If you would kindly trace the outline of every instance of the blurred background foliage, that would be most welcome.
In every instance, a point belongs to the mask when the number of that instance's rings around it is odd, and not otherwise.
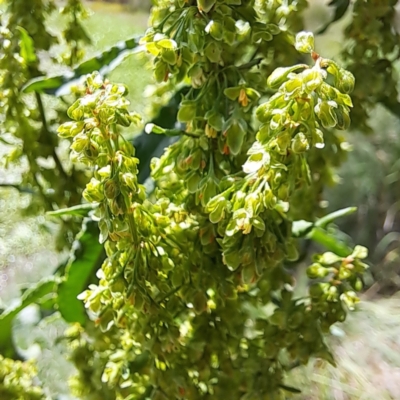
[[[323,206],[332,211],[351,206],[358,206],[355,214],[338,222],[338,228],[345,233],[344,240],[364,245],[370,249],[370,270],[363,302],[357,311],[349,317],[345,324],[333,331],[331,341],[338,356],[338,370],[317,364],[295,370],[292,377],[294,384],[299,381],[310,390],[302,394],[302,399],[400,399],[400,311],[398,294],[400,289],[400,116],[388,112],[382,105],[376,105],[369,113],[371,132],[368,136],[353,130],[345,135],[351,149],[345,162],[337,172],[337,185],[326,190]],[[51,274],[67,256],[66,252],[56,252],[55,234],[58,221],[36,215],[24,216],[23,212],[30,203],[32,194],[19,191],[12,187],[1,187],[0,192],[0,309],[4,309],[18,298],[23,288]],[[66,376],[72,373],[73,366],[64,359],[65,345],[59,339],[67,324],[56,314],[38,323],[40,309],[34,306],[20,314],[14,326],[15,340],[23,357],[38,359],[39,376],[45,383],[53,397],[61,399],[67,392]],[[86,57],[90,57],[122,40],[143,32],[147,25],[147,18],[150,2],[144,0],[87,1],[90,17],[85,22],[85,27],[92,39],[92,43],[85,46]],[[110,74],[110,80],[127,83],[133,108],[147,116],[151,115],[147,86],[152,83],[150,71],[146,67],[147,60],[130,56]],[[316,37],[316,48],[324,50],[324,55],[336,59],[341,51],[344,35],[343,29],[350,19],[347,13],[343,19],[331,25],[323,34]],[[318,32],[332,17],[332,10],[326,0],[312,0],[305,14],[305,28]],[[18,182],[28,166],[23,161],[10,169],[0,168],[0,183],[5,186]],[[42,64],[48,74],[60,73],[49,60],[43,59]],[[50,29],[56,32],[64,22],[53,16]],[[8,144],[0,142],[0,159],[9,151]],[[396,26],[400,32],[400,1],[397,7]],[[395,66],[400,74],[400,64],[397,59]],[[61,48],[54,47],[54,56]],[[51,99],[45,104],[51,108]]]

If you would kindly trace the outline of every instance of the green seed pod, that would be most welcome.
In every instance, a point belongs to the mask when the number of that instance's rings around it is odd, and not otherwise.
[[[286,258],[288,261],[292,261],[292,262],[296,261],[299,257],[299,255],[296,244],[292,241],[291,241],[287,243],[286,250],[287,253]]]
[[[164,82],[168,77],[169,70],[168,67],[167,63],[162,60],[158,59],[160,60],[156,61],[154,68],[154,74],[155,78],[158,83]]]
[[[179,122],[189,122],[191,121],[195,118],[197,105],[195,101],[185,100],[181,102],[181,104],[180,108],[178,112],[177,118]]]
[[[104,187],[104,193],[107,199],[114,199],[119,195],[120,191],[120,189],[118,183],[113,180],[109,180],[105,182]]]
[[[223,39],[224,34],[224,30],[223,26],[220,22],[212,20],[208,23],[208,24],[205,30],[206,30],[206,32],[210,34],[215,40],[219,41]]]
[[[221,221],[225,216],[227,205],[230,204],[227,200],[221,197],[219,197],[219,201],[218,202],[212,211],[209,215],[209,218],[212,223],[217,223]]]
[[[200,12],[208,13],[213,7],[216,3],[216,0],[197,0],[197,6]]]
[[[290,67],[280,67],[274,70],[267,80],[267,83],[270,88],[275,90],[278,89],[284,83],[288,80],[288,75],[293,72],[299,69],[309,68],[305,64],[301,64]]]
[[[221,59],[221,48],[215,41],[208,43],[204,51],[205,56],[209,59],[210,62],[215,63],[219,63]]]
[[[244,120],[232,120],[229,127],[226,131],[226,141],[230,151],[231,155],[238,155],[241,150],[244,140],[246,133],[246,128],[247,130],[246,124]]]
[[[202,207],[205,207],[211,198],[215,196],[217,193],[217,185],[213,178],[209,179],[208,179],[206,184],[202,187],[201,192],[201,197],[200,195]]]
[[[198,315],[206,311],[207,309],[207,299],[206,295],[202,292],[198,291],[193,298],[192,301],[193,306],[194,310]]]
[[[161,51],[161,57],[164,61],[170,65],[175,65],[177,62],[177,55],[174,49],[166,48]]]
[[[299,132],[292,140],[291,144],[291,148],[293,152],[299,154],[304,152],[308,150],[310,146],[308,141],[307,138],[303,132]]]
[[[198,173],[194,172],[188,177],[187,182],[187,187],[190,193],[196,193],[199,188],[199,184],[202,178],[201,177]]]
[[[349,94],[353,91],[355,83],[355,79],[353,75],[348,71],[341,68],[339,71],[339,81],[337,85],[337,88],[343,93]]]
[[[217,131],[221,131],[223,129],[224,121],[225,123],[223,115],[217,112],[213,111],[206,113],[205,117],[209,125]]]

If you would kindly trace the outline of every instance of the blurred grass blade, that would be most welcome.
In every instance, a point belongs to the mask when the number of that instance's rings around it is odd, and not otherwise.
[[[292,225],[292,236],[297,238],[304,237],[310,233],[314,227],[325,228],[331,223],[337,219],[351,214],[357,211],[357,207],[348,207],[331,213],[319,219],[314,223],[308,221],[302,220],[294,221]]]
[[[87,317],[83,302],[77,299],[77,296],[86,289],[91,279],[94,277],[95,273],[100,267],[105,258],[105,254],[103,245],[99,243],[99,230],[96,222],[88,219],[84,221],[82,231],[78,234],[74,243],[71,257],[65,271],[65,275],[63,281],[59,284],[58,291],[58,310],[67,322],[78,322],[83,325],[85,324]]]
[[[50,211],[46,213],[49,216],[61,217],[66,216],[70,216],[83,217],[87,216],[90,211],[95,209],[98,205],[96,204],[82,204],[54,211]]]
[[[108,74],[120,64],[125,58],[131,54],[142,50],[142,46],[138,46],[140,38],[136,37],[119,43],[96,56],[82,63],[72,71],[63,75],[51,77],[42,76],[31,80],[21,89],[25,93],[36,92],[50,94],[48,95],[63,96],[69,94],[71,86],[79,82],[81,77],[98,70],[103,76]]]
[[[356,212],[357,211],[357,207],[349,207],[342,209],[331,213],[319,219],[315,224],[316,227],[324,228],[331,223],[337,219],[346,216],[350,215]]]
[[[49,296],[53,294],[55,296],[58,278],[51,276],[53,277],[43,279],[26,290],[19,299],[17,304],[15,304],[6,309],[0,316],[0,353],[7,356],[12,357],[15,355],[15,351],[12,340],[12,324],[13,320],[18,314],[22,310],[32,304],[47,300]]]

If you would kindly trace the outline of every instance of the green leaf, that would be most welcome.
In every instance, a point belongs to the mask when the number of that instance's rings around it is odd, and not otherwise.
[[[299,221],[294,221],[292,224],[292,236],[298,238],[306,236],[313,228],[314,227],[314,223],[308,221],[302,220],[297,220]]]
[[[152,133],[148,134],[145,129],[144,131],[133,139],[133,144],[136,149],[136,156],[139,160],[139,168],[138,181],[143,184],[150,175],[150,163],[152,158],[161,156],[163,153],[165,148],[174,143],[179,137],[175,136],[168,136],[157,133]],[[167,105],[161,108],[159,114],[150,122],[152,124],[160,129],[170,130],[176,128],[177,115],[179,106],[182,96],[188,92],[188,87],[184,87],[176,92]]]
[[[25,308],[32,304],[47,300],[49,296],[56,293],[56,285],[58,281],[56,277],[52,276],[44,279],[27,289],[19,299],[18,303],[11,306],[5,310],[0,316],[0,353],[6,356],[13,356],[15,353],[12,340],[12,323],[15,317]]]
[[[72,71],[66,74],[52,77],[43,76],[31,80],[23,87],[22,91],[26,93],[35,92],[44,93],[57,96],[63,96],[70,93],[70,88],[78,82],[82,76],[98,71],[103,76],[108,74],[120,64],[127,57],[133,53],[141,51],[142,47],[139,44],[139,38],[135,37],[119,43],[96,56],[84,62],[78,66]]]
[[[85,220],[83,224],[82,231],[78,234],[73,246],[73,253],[66,268],[65,276],[58,288],[58,310],[67,322],[78,322],[83,325],[86,321],[87,317],[83,303],[76,297],[86,289],[90,280],[101,265],[105,258],[103,245],[99,243],[99,230],[96,222],[89,220]]]
[[[159,135],[172,136],[180,136],[184,134],[185,133],[181,130],[177,129],[165,129],[159,126],[152,123],[150,123],[145,126],[145,132],[149,134],[152,133]]]
[[[315,227],[308,235],[306,238],[311,239],[320,244],[332,252],[342,257],[346,257],[352,253],[352,249],[345,243],[339,240],[335,237],[319,227]]]
[[[70,216],[83,217],[87,216],[89,212],[97,207],[97,204],[93,204],[89,203],[91,204],[82,204],[54,211],[50,211],[46,213],[47,215],[52,216],[61,217],[66,216]]]
[[[343,17],[347,10],[350,4],[350,0],[332,0],[328,5],[332,7],[335,7],[333,19],[330,21],[322,28],[317,32],[317,34],[321,34],[325,33],[328,28],[329,28],[331,24],[337,21]]]
[[[18,26],[17,29],[20,33],[21,37],[20,44],[20,54],[22,58],[23,58],[27,65],[35,63],[37,61],[37,57],[35,51],[34,43],[33,40],[28,33],[24,28]]]
[[[348,207],[331,213],[319,219],[315,224],[316,227],[324,228],[331,223],[337,219],[345,216],[350,215],[357,211],[357,207]]]
[[[282,384],[280,384],[279,387],[288,392],[297,394],[302,393],[301,390]]]

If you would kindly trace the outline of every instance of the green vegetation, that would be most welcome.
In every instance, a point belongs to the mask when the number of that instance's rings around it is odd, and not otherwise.
[[[35,0],[36,15],[27,17],[21,1],[9,2],[3,23],[6,41],[0,62],[1,97],[4,107],[0,150],[8,167],[0,176],[2,203],[2,252],[6,278],[16,271],[21,275],[1,282],[3,312],[0,316],[0,352],[8,359],[1,362],[0,391],[4,399],[53,398],[69,393],[83,399],[186,399],[209,398],[276,399],[397,398],[400,389],[393,383],[399,346],[395,302],[357,304],[357,292],[367,283],[367,294],[394,292],[397,254],[396,217],[397,193],[392,188],[398,173],[389,160],[396,160],[396,146],[384,144],[387,136],[396,139],[391,125],[377,133],[382,124],[372,111],[398,113],[394,54],[399,51],[398,36],[392,28],[395,6],[356,2],[350,13],[349,2],[332,2],[335,18],[323,18],[313,29],[317,37],[304,31],[302,15],[307,1],[291,2],[288,9],[278,1],[177,1],[170,10],[167,2],[157,1],[150,19],[151,27],[143,37],[147,16],[104,12],[94,4],[95,13],[87,19],[79,0],[69,0],[62,16],[50,1]],[[374,184],[387,175],[384,188],[391,213],[377,213],[373,220],[378,240],[347,224],[359,203],[363,214]],[[358,158],[375,146],[384,153],[382,172],[365,177]],[[349,39],[340,47],[327,49],[323,31],[344,28]],[[372,260],[390,266],[388,276],[364,263],[368,252],[357,241],[372,247]],[[11,359],[36,357],[43,390],[28,383],[36,373],[34,366]],[[352,175],[369,183],[369,188],[356,191]],[[156,81],[151,98],[143,95],[152,79],[150,68]],[[340,130],[351,130],[347,139],[355,145],[352,154]],[[338,170],[345,183],[325,191],[337,181]],[[21,285],[30,286],[15,303]],[[306,16],[306,27],[313,15],[315,4]],[[338,231],[337,223],[356,240]],[[360,356],[359,342],[369,349]],[[148,56],[135,52],[144,45]],[[366,31],[364,21],[376,18]],[[53,32],[64,32],[57,42]],[[108,75],[106,81],[95,70]]]

